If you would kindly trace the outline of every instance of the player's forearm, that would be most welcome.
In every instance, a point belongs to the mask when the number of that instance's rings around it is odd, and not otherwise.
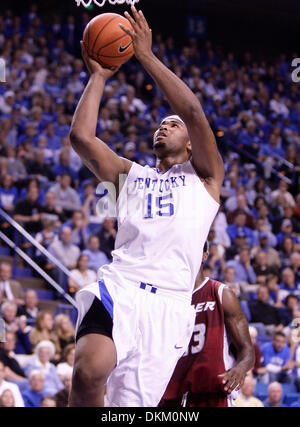
[[[72,143],[76,143],[76,139],[91,138],[95,136],[99,109],[105,84],[105,79],[99,74],[95,73],[90,76],[89,81],[82,95],[75,111],[71,126],[70,135]]]
[[[255,356],[253,346],[244,346],[243,348],[239,349],[238,348],[237,359],[237,365],[238,365],[246,372],[250,371],[254,366],[255,360]]]
[[[180,116],[186,123],[192,119],[194,113],[198,120],[203,119],[206,123],[206,119],[203,111],[198,99],[185,83],[163,64],[153,53],[149,54],[147,54],[138,58],[141,63],[157,84],[168,100],[174,112]]]

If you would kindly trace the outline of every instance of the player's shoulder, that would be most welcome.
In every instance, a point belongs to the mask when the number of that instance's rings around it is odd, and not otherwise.
[[[205,298],[209,296],[218,296],[221,300],[222,298],[222,294],[225,288],[229,288],[225,284],[219,281],[206,277],[202,283],[194,290],[193,295],[193,301],[197,301],[201,299]]]

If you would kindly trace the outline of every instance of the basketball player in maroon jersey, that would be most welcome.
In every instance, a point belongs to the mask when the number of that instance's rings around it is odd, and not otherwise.
[[[234,393],[240,389],[247,373],[254,366],[254,352],[250,338],[247,320],[234,293],[222,283],[203,276],[203,266],[208,256],[208,245],[206,241],[204,248],[203,261],[196,281],[192,299],[192,303],[196,309],[196,317],[194,331],[188,349],[184,355],[178,362],[172,377],[159,406],[176,407],[180,406],[195,407],[224,407],[233,406]]]

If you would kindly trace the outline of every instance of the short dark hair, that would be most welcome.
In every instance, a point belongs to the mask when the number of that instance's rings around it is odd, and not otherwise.
[[[278,331],[274,333],[273,338],[273,340],[276,336],[280,336],[285,338],[286,339],[287,338],[285,334],[283,332],[279,331]]]
[[[285,299],[285,304],[287,305],[289,300],[292,299],[296,299],[298,303],[299,301],[299,299],[297,295],[293,294],[288,294],[286,298]]]

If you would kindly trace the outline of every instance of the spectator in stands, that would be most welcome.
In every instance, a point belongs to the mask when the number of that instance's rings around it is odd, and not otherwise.
[[[22,223],[26,231],[31,234],[34,235],[42,229],[41,216],[42,207],[38,201],[39,193],[38,189],[35,187],[31,187],[28,191],[26,198],[22,199],[18,201],[15,207],[14,216],[15,221]]]
[[[13,176],[15,180],[15,181],[19,181],[27,178],[27,172],[25,167],[23,163],[17,157],[17,155],[16,148],[11,146],[7,146],[5,152],[6,150],[7,166],[7,172]]]
[[[15,303],[20,304],[24,303],[24,293],[20,283],[12,279],[12,267],[10,263],[3,261],[0,264],[0,288],[2,295],[2,301],[10,301]]]
[[[63,362],[59,363],[56,368],[57,370],[58,375],[63,382],[63,377],[68,374],[72,375],[73,371],[74,362],[75,354],[75,345],[73,344],[69,344],[64,348],[63,355]]]
[[[27,326],[26,319],[21,317],[19,319],[17,316],[17,306],[14,302],[6,301],[2,307],[2,312],[3,318],[5,322],[6,331],[10,331],[16,334],[17,341],[15,344],[15,352],[19,354],[25,353],[31,353],[31,346],[29,336],[30,327]]]
[[[27,377],[33,371],[38,370],[43,373],[45,381],[43,390],[45,394],[48,394],[52,396],[56,394],[59,390],[63,389],[63,385],[60,380],[57,373],[55,365],[50,362],[54,357],[55,353],[55,347],[52,342],[47,340],[43,340],[38,343],[35,349],[35,359],[31,362],[29,362],[25,369]]]
[[[290,220],[292,224],[292,228],[293,232],[298,233],[299,233],[300,230],[296,219],[293,215],[293,209],[292,207],[288,205],[284,205],[283,210],[283,215],[281,211],[277,219],[274,223],[273,225],[273,229],[275,233],[279,233],[280,231],[281,226],[284,220]]]
[[[59,341],[60,347],[62,351],[69,345],[74,343],[75,339],[75,331],[72,323],[69,316],[65,314],[58,314],[55,318],[55,331],[59,339]]]
[[[280,246],[279,253],[280,260],[281,262],[281,267],[283,268],[287,267],[290,267],[291,263],[290,257],[294,251],[295,245],[293,239],[290,237],[284,237]]]
[[[50,341],[54,344],[55,348],[55,358],[59,359],[61,350],[58,337],[54,330],[54,322],[53,315],[50,311],[40,310],[36,317],[35,325],[30,332],[29,336],[32,344],[35,349],[40,342],[45,340]]]
[[[71,176],[67,173],[63,173],[60,177],[59,182],[54,185],[55,186],[50,187],[50,191],[55,194],[56,200],[56,204],[62,208],[66,216],[70,217],[75,210],[79,210],[81,206],[79,197],[76,191],[70,186],[71,182]]]
[[[15,399],[13,394],[11,390],[7,389],[8,390],[4,390],[0,396],[0,407],[15,407]]]
[[[287,339],[283,332],[276,332],[273,337],[272,342],[268,342],[262,345],[261,350],[263,355],[264,361],[264,369],[262,378],[261,376],[261,381],[268,383],[275,381],[292,384],[294,382],[294,378],[292,374],[293,363],[291,359],[291,353],[289,348],[287,344]]]
[[[77,264],[75,269],[71,270],[71,276],[68,280],[69,291],[72,293],[76,292],[83,287],[96,281],[97,281],[97,276],[94,270],[88,269],[89,258],[88,255],[81,254],[77,260]]]
[[[258,217],[256,220],[255,224],[255,228],[254,235],[257,241],[260,245],[261,247],[263,243],[264,243],[266,247],[274,247],[277,245],[277,241],[276,237],[272,232],[267,229],[264,218]],[[267,238],[267,244],[261,239]]]
[[[209,257],[208,257],[206,262],[211,268],[212,269],[211,278],[218,280],[222,278],[225,271],[225,262],[222,256],[219,254],[217,246],[215,243],[210,243],[209,248],[210,248],[209,253]]]
[[[16,187],[14,185],[14,180],[12,175],[7,173],[8,174],[4,174],[1,178],[0,195],[0,207],[4,210],[9,214],[13,214],[17,200],[18,196],[18,191]]]
[[[33,369],[29,374],[29,381],[30,387],[28,390],[24,390],[22,394],[23,400],[24,398],[25,407],[39,407],[42,399],[45,394],[44,388],[45,382],[45,377],[43,372],[39,369]]]
[[[280,298],[279,277],[279,275],[278,275],[271,274],[267,276],[266,282],[265,284],[268,288],[270,296],[269,297],[269,302],[271,305],[280,309],[283,307],[283,303]]]
[[[234,244],[232,244],[226,249],[225,256],[226,260],[231,260],[236,259],[238,255],[240,250],[244,247],[247,246],[246,243],[246,236],[242,230],[239,230],[235,238]]]
[[[26,378],[25,372],[18,362],[15,351],[17,342],[17,337],[15,333],[11,331],[6,331],[6,338],[4,342],[0,344],[0,359],[5,366],[5,379],[8,381],[13,381],[20,385],[23,383]]]
[[[65,216],[63,212],[63,208],[56,203],[56,197],[54,193],[50,191],[48,191],[45,196],[45,202],[42,206],[41,211],[41,218],[50,220],[55,221],[55,229],[59,229],[61,225],[65,220]]]
[[[62,174],[67,174],[71,176],[72,180],[74,183],[78,181],[78,177],[77,173],[70,165],[70,147],[64,147],[60,152],[59,156],[59,160],[54,166],[52,170],[55,177],[64,175]]]
[[[290,257],[290,266],[294,274],[296,283],[300,283],[300,253],[298,252],[293,252]]]
[[[81,210],[77,210],[73,212],[71,220],[67,221],[63,226],[65,227],[66,226],[71,228],[72,232],[72,238],[71,242],[77,246],[82,250],[87,246],[89,234],[89,230],[87,226],[89,217],[85,215],[83,211]]]
[[[240,283],[236,281],[235,280],[235,272],[233,267],[225,267],[223,280],[221,281],[225,284],[231,289],[233,290],[233,291],[239,299],[240,300],[248,300],[249,298],[247,294],[243,289]]]
[[[50,253],[54,256],[63,264],[70,270],[76,268],[78,258],[80,254],[80,251],[77,245],[72,244],[72,231],[70,227],[64,226],[61,230],[60,235],[60,239],[59,239],[51,244],[48,249]]]
[[[42,397],[40,405],[40,407],[56,407],[57,405],[56,398],[53,396],[47,396],[49,395]]]
[[[256,282],[256,276],[252,266],[251,267],[250,258],[250,252],[248,247],[244,247],[239,250],[239,252],[238,259],[233,260],[227,262],[226,267],[233,267],[235,271],[235,281],[242,282],[250,284]]]
[[[300,228],[300,193],[298,193],[295,198],[296,203],[294,207],[293,208],[293,214],[294,216],[297,220],[298,225]]]
[[[252,248],[251,255],[254,257],[256,257],[258,253],[262,251],[266,254],[267,260],[266,259],[267,265],[267,266],[274,269],[274,268],[278,269],[281,265],[281,261],[278,254],[278,251],[269,245],[269,241],[270,239],[268,233],[260,233],[257,235],[257,239],[259,243],[260,244]],[[276,238],[275,237],[275,241],[276,243]],[[276,246],[275,242],[274,246]]]
[[[295,275],[292,269],[290,268],[285,268],[282,270],[281,277],[281,282],[279,286],[280,288],[280,298],[282,301],[288,296],[286,295],[292,294],[297,295],[295,296],[300,297],[300,282],[298,285],[295,280]]]
[[[12,393],[14,398],[15,406],[18,407],[24,407],[24,402],[18,386],[15,384],[9,381],[4,380],[5,376],[5,366],[1,360],[0,363],[0,396],[6,390],[10,390]]]
[[[263,403],[259,399],[254,396],[253,396],[255,389],[256,384],[256,380],[250,375],[247,375],[244,382],[243,386],[241,387],[241,391],[238,396],[235,400],[234,402],[236,407],[264,407]]]
[[[235,239],[239,232],[243,232],[246,238],[246,244],[252,246],[257,243],[256,242],[253,232],[249,227],[246,227],[246,221],[247,217],[245,212],[242,210],[238,210],[235,217],[234,218],[234,223],[228,226],[226,230],[231,240],[231,243],[234,244]]]
[[[55,396],[57,403],[57,407],[66,407],[68,406],[69,394],[71,389],[72,379],[72,373],[67,373],[63,376],[62,380],[63,386],[64,384],[64,389],[60,390]]]
[[[46,250],[53,243],[57,240],[58,240],[58,236],[55,232],[55,221],[52,220],[47,218],[43,218],[42,221],[42,230],[38,233],[37,233],[35,237],[38,243],[44,247]],[[48,257],[42,253],[39,249],[36,249],[35,260],[39,266],[40,266],[45,269],[47,269],[49,261],[48,262]]]
[[[243,193],[237,195],[236,199],[236,203],[233,210],[230,210],[230,211],[227,216],[228,222],[231,225],[233,221],[237,214],[238,214],[242,211],[245,213],[246,217],[245,226],[251,229],[254,229],[254,218],[249,207],[248,206],[247,198],[245,194],[245,190],[244,187],[241,187],[240,187],[239,191],[243,188],[243,192]]]
[[[40,148],[36,148],[33,155],[33,159],[27,162],[27,170],[29,175],[38,179],[40,183],[46,183],[49,181],[54,181],[55,179],[55,175],[52,171],[49,165],[45,161],[45,154],[44,150]]]
[[[267,277],[268,275],[273,274],[277,274],[278,270],[276,267],[268,265],[267,255],[266,252],[261,250],[256,255],[254,265],[254,271],[257,277],[262,275]]]
[[[292,195],[288,190],[288,183],[282,180],[281,180],[276,190],[272,191],[271,196],[271,204],[275,207],[278,202],[278,198],[281,196],[287,206],[291,206],[293,208],[295,205],[295,201]]]
[[[261,324],[259,326],[255,325],[259,331],[260,335],[264,335],[266,333],[272,335],[274,331],[279,331],[283,329],[282,319],[278,308],[272,306],[269,302],[270,293],[268,288],[265,286],[259,286],[257,293],[257,300],[249,303],[249,308],[251,315],[251,323]]]
[[[102,250],[111,261],[112,257],[111,253],[114,248],[116,235],[117,231],[116,229],[116,225],[114,219],[109,217],[106,217],[103,222],[101,230],[99,234],[98,234],[101,244],[101,248]]]
[[[283,320],[283,324],[286,326],[290,324],[293,320],[295,311],[300,309],[299,300],[299,299],[296,295],[292,294],[288,294],[284,301],[284,304],[280,309],[281,316]]]
[[[83,192],[81,196],[82,207],[82,211],[87,219],[90,216],[97,216],[96,203],[97,205],[97,198],[95,192],[95,187],[93,183],[89,181],[84,184],[83,188]]]
[[[55,130],[54,123],[47,123],[45,129],[45,130],[42,136],[44,136],[47,140],[47,147],[52,151],[58,150],[61,146],[61,142],[59,137],[55,135]]]
[[[39,300],[37,292],[33,289],[28,289],[25,294],[24,300],[24,304],[21,305],[18,309],[18,315],[20,316],[25,315],[28,323],[34,323],[37,315],[39,311],[38,304],[39,304]]]
[[[97,272],[97,271],[102,265],[107,264],[110,262],[106,255],[103,251],[100,250],[100,241],[98,236],[96,235],[91,235],[88,240],[88,248],[86,249],[82,252],[83,255],[87,255],[89,257],[88,268],[89,268]]]
[[[285,405],[281,403],[282,396],[283,392],[282,390],[282,386],[279,382],[275,381],[269,384],[268,389],[268,397],[263,403],[265,407],[285,407]]]
[[[258,333],[257,329],[253,326],[249,326],[249,332],[252,344],[253,344],[255,355],[255,363],[253,368],[252,371],[253,376],[256,377],[265,371],[262,369],[263,365],[263,356],[260,347],[257,343],[257,337]]]
[[[284,239],[284,238],[289,237],[292,239],[295,245],[295,248],[299,247],[300,240],[294,232],[293,234],[292,223],[290,219],[285,219],[282,223],[281,228],[281,232],[277,234],[276,239],[277,237],[277,243],[278,247],[281,245]]]

